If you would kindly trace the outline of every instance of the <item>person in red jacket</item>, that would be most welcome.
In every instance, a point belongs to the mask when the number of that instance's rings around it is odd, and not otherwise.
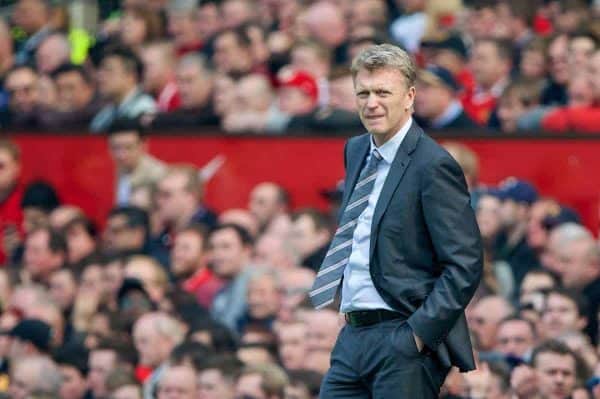
[[[14,143],[7,140],[0,140],[0,233],[2,240],[0,247],[0,265],[4,265],[8,260],[10,253],[18,244],[20,240],[20,227],[22,223],[22,217],[21,201],[23,194],[23,189],[19,182],[21,166],[20,159],[20,148]]]

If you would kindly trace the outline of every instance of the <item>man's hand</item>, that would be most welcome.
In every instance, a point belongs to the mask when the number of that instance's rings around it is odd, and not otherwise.
[[[423,350],[424,346],[424,344],[421,338],[417,336],[414,332],[412,332],[417,348],[420,353]]]

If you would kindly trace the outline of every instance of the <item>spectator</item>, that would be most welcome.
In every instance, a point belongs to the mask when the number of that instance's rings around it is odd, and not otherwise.
[[[102,108],[102,102],[100,97],[95,90],[95,86],[89,73],[85,68],[71,64],[64,64],[56,68],[51,75],[57,90],[57,100],[54,108],[46,110],[40,115],[40,122],[45,129],[60,130],[67,130],[87,127],[94,116]]]
[[[251,0],[224,0],[220,6],[220,11],[223,22],[223,28],[228,29],[236,28],[248,23],[253,22],[257,17],[257,10],[255,2]]]
[[[497,114],[500,130],[504,133],[516,133],[520,130],[524,130],[528,127],[523,117],[535,109],[539,104],[539,100],[541,92],[541,88],[538,82],[516,81],[508,85],[500,97],[497,110]]]
[[[100,343],[97,347],[92,349],[89,354],[89,370],[87,379],[89,388],[94,398],[103,399],[108,399],[107,378],[108,374],[119,365],[120,361],[119,352],[119,347],[116,342],[106,341]]]
[[[117,178],[115,190],[116,194],[116,203],[119,205],[127,205],[130,199],[132,186],[157,183],[165,174],[167,169],[165,164],[148,153],[147,148],[147,144],[141,126],[135,122],[124,120],[114,122],[110,129],[108,139],[110,152],[115,164]]]
[[[343,64],[347,61],[346,56],[345,42],[348,35],[348,28],[347,23],[344,18],[344,14],[340,8],[335,4],[327,1],[317,1],[309,6],[300,18],[305,27],[310,38],[325,45],[333,54],[333,64]]]
[[[205,59],[201,56],[196,54],[189,54],[180,59],[176,69],[176,83],[181,99],[181,105],[178,111],[167,113],[160,113],[150,120],[152,127],[157,128],[166,127],[173,128],[182,127],[216,126],[220,123],[216,114],[211,101],[212,95],[217,93],[214,87],[213,75],[206,65]]]
[[[509,74],[511,69],[512,57],[510,46],[506,43],[501,41],[487,39],[476,42],[473,48],[470,61],[475,79],[476,85],[473,92],[465,92],[462,99],[462,103],[467,114],[476,122],[483,125],[487,124],[497,103],[498,99],[509,82]]]
[[[555,339],[565,333],[572,331],[582,331],[586,326],[588,322],[587,317],[587,304],[583,297],[575,292],[557,288],[549,291],[546,296],[546,301],[541,320],[541,332],[546,339]]]
[[[136,118],[145,113],[153,112],[157,109],[154,100],[148,95],[143,92],[139,86],[143,77],[143,66],[137,55],[127,48],[108,49],[103,55],[98,72],[99,90],[104,99],[108,102],[92,120],[90,126],[92,132],[106,131],[117,118]]]
[[[199,371],[199,394],[198,399],[234,399],[235,393],[235,380],[239,374],[242,366],[241,362],[235,357],[224,355],[219,355],[209,359],[203,369]]]
[[[159,399],[194,399],[198,398],[198,382],[196,376],[196,371],[190,365],[171,365],[166,367],[158,383],[157,395],[155,396]]]
[[[206,229],[201,225],[194,224],[184,228],[176,234],[173,247],[171,251],[171,271],[182,288],[186,291],[194,295],[199,304],[207,309],[211,307],[214,297],[221,288],[223,283],[219,278],[214,275],[212,271],[208,266],[208,234]]]
[[[198,31],[199,27],[198,20],[198,5],[196,0],[169,0],[168,4],[166,8],[168,21],[168,31],[173,38],[177,56],[180,57],[189,53],[194,53],[203,48],[204,44],[198,36]]]
[[[305,368],[312,370],[323,372],[322,368],[328,369],[329,358],[341,326],[340,318],[338,313],[330,309],[322,309],[320,310],[311,310],[305,316],[307,332],[305,340],[306,348],[306,361]]]
[[[297,44],[292,48],[290,56],[290,65],[294,70],[301,71],[309,71],[316,81],[318,89],[318,103],[319,107],[326,107],[329,103],[329,86],[328,77],[331,71],[331,54],[328,48],[318,42],[312,41],[305,41]]]
[[[236,224],[246,229],[253,238],[256,238],[259,232],[259,223],[256,217],[249,210],[243,209],[234,208],[221,212],[218,217],[218,224]]]
[[[402,1],[399,3],[404,11],[403,15],[393,21],[390,27],[390,31],[393,38],[398,43],[404,48],[411,53],[417,52],[421,39],[425,33],[426,26],[425,1],[419,0],[417,1]]]
[[[251,49],[251,42],[250,38],[245,30],[241,28],[235,29],[226,29],[217,34],[214,41],[214,49],[213,62],[215,66],[215,70],[220,73],[229,74],[240,77],[253,71],[254,65]]]
[[[472,309],[468,314],[471,329],[475,340],[474,344],[477,349],[481,351],[490,351],[494,349],[497,343],[497,330],[502,320],[510,316],[514,311],[513,307],[504,297],[498,296],[488,296],[481,299],[476,303],[471,305]]]
[[[30,397],[34,394],[43,395],[47,395],[50,397],[57,397],[62,383],[61,373],[55,363],[47,357],[38,355],[36,356],[27,356],[17,359],[11,368],[10,379],[10,384],[8,390],[10,397],[16,399],[25,399]]]
[[[248,396],[261,398],[284,399],[284,388],[288,381],[287,376],[280,367],[273,364],[264,364],[260,365],[250,366],[243,369],[237,381],[236,390],[236,394],[240,396],[248,395]]]
[[[287,217],[287,211],[289,204],[289,196],[283,187],[271,182],[265,182],[257,185],[251,190],[248,206],[249,210],[259,221],[261,231],[266,231],[275,220],[279,218]]]
[[[305,323],[298,321],[292,321],[294,322],[278,324],[277,328],[279,355],[282,365],[287,370],[302,370],[306,365],[306,347],[305,338],[307,333],[307,329]]]
[[[34,69],[28,66],[16,66],[7,72],[4,82],[4,89],[8,92],[10,101],[9,100],[10,125],[14,127],[25,128],[37,127],[36,113],[39,101],[38,90],[38,76]]]
[[[216,0],[210,0],[204,1],[199,5],[197,16],[197,34],[202,43],[206,43],[220,30],[223,20],[221,17],[219,8]]]
[[[149,222],[147,213],[139,208],[131,206],[114,207],[109,213],[103,235],[103,246],[105,250],[114,253],[144,253],[147,248],[147,242],[149,234]]]
[[[24,31],[28,38],[19,47],[16,57],[16,63],[19,65],[24,65],[34,61],[34,55],[38,47],[45,37],[51,33],[50,19],[51,15],[51,4],[44,0],[19,0],[15,5],[13,12],[13,22]]]
[[[549,40],[548,51],[550,79],[542,94],[541,102],[545,105],[566,105],[568,100],[567,91],[567,85],[570,77],[568,51],[568,37],[563,34],[558,34]]]
[[[545,41],[540,38],[534,38],[523,48],[519,66],[519,75],[526,80],[542,80],[546,78],[548,60],[547,53],[547,46]]]
[[[23,260],[24,274],[24,278],[29,279],[35,282],[48,283],[51,273],[64,265],[67,259],[67,245],[64,236],[46,227],[41,227],[33,230],[28,234],[25,242]]]
[[[295,319],[294,312],[296,312],[299,306],[307,297],[315,277],[316,274],[312,269],[295,267],[281,270],[281,279],[283,283],[282,289],[283,293],[282,305],[277,319],[284,322],[287,322]]]
[[[141,387],[133,375],[130,370],[125,369],[122,367],[117,367],[108,374],[106,381],[107,389],[109,394],[109,398],[116,399],[142,399],[142,391]]]
[[[144,87],[146,91],[154,96],[157,103],[158,112],[168,112],[173,111],[179,108],[181,104],[181,100],[175,80],[175,67],[176,61],[173,46],[167,42],[156,42],[145,45],[141,50],[141,58],[144,64]]]
[[[147,256],[138,255],[130,257],[125,263],[124,272],[124,278],[131,278],[139,280],[142,284],[145,291],[154,304],[158,304],[164,299],[169,287],[169,283],[167,274],[163,267],[159,264],[155,258]]]
[[[120,43],[138,52],[144,44],[161,39],[164,35],[162,21],[158,13],[143,6],[134,6],[126,7],[120,20],[119,35]]]
[[[47,356],[51,348],[51,339],[52,331],[50,326],[46,323],[37,319],[24,319],[17,324],[10,332],[12,339],[10,351],[10,361],[16,361],[21,358],[29,356]]]
[[[48,35],[40,42],[35,54],[37,69],[40,74],[45,75],[51,74],[60,66],[69,62],[70,62],[71,47],[67,37],[61,33],[53,33]]]
[[[0,248],[0,264],[4,264],[13,251],[17,248],[20,242],[20,236],[19,232],[22,224],[22,217],[21,204],[23,192],[23,188],[20,181],[21,167],[21,155],[19,147],[11,141],[5,140],[0,140],[0,162],[3,166],[0,170],[0,233],[2,236],[3,244]]]
[[[282,284],[276,271],[272,269],[258,269],[253,272],[248,280],[247,295],[246,301],[248,310],[245,315],[238,320],[238,331],[244,332],[249,325],[255,326],[259,325],[271,331],[281,305]]]
[[[301,258],[300,264],[317,272],[328,249],[331,237],[328,221],[325,215],[315,209],[307,209],[297,211],[292,217],[292,227],[290,239],[290,243],[299,254]]]
[[[500,322],[497,329],[496,350],[506,356],[515,356],[523,360],[527,359],[537,342],[537,334],[535,326],[528,320],[518,317],[508,317]]]
[[[459,88],[450,71],[444,68],[435,66],[431,66],[420,72],[417,80],[416,87],[419,94],[415,99],[415,112],[423,126],[435,129],[473,129],[477,126],[470,117],[466,115],[460,102],[457,98],[457,92]]]
[[[60,397],[63,399],[86,399],[91,398],[91,393],[88,388],[86,379],[88,371],[88,351],[82,347],[73,346],[72,348],[62,350],[56,353],[54,357],[62,376],[62,383],[60,389]]]
[[[211,266],[215,274],[225,281],[224,288],[215,296],[211,310],[214,318],[234,331],[237,322],[246,310],[246,299],[250,274],[248,269],[251,253],[252,239],[246,230],[236,225],[218,225],[211,233],[209,240],[211,251]]]
[[[272,267],[279,270],[285,269],[294,268],[299,264],[299,258],[297,252],[291,246],[286,238],[273,234],[263,234],[256,242],[254,249],[254,254],[253,259],[257,264]]]
[[[425,51],[431,49],[431,63],[446,69],[451,72],[455,80],[464,92],[473,92],[475,85],[474,76],[467,64],[468,58],[468,50],[466,44],[459,34],[452,34],[437,40],[428,40],[422,44]]]
[[[283,129],[289,128],[293,128],[296,123],[300,122],[292,120],[295,117],[301,117],[309,115],[317,109],[318,93],[318,89],[316,81],[312,75],[303,71],[294,71],[289,70],[281,72],[279,80],[279,86],[277,94],[278,107],[284,114],[288,115],[291,119],[287,124],[283,125]],[[300,124],[298,128],[303,127]]]
[[[374,26],[378,29],[383,29],[387,28],[388,22],[388,6],[386,2],[381,0],[368,0],[366,1],[356,1],[352,2],[350,9],[349,26],[353,27],[360,26]]]
[[[560,206],[554,199],[548,198],[541,198],[532,205],[528,223],[527,240],[528,246],[534,250],[539,255],[542,253],[547,243],[549,232],[543,224],[544,219],[549,216],[560,212]],[[542,265],[544,261],[540,258]]]
[[[250,74],[240,79],[235,89],[235,100],[236,106],[226,110],[222,120],[222,126],[225,131],[230,132],[252,132],[261,133],[265,131],[268,120],[276,110],[274,104],[274,91],[269,80],[265,75],[259,74]]]
[[[49,294],[52,300],[60,307],[63,312],[64,316],[68,319],[71,314],[73,305],[77,294],[77,280],[72,269],[62,268],[53,272],[49,280]]]
[[[72,265],[84,263],[96,254],[97,246],[97,233],[95,225],[88,219],[84,217],[79,217],[72,220],[65,226],[64,231],[67,247],[67,261]]]

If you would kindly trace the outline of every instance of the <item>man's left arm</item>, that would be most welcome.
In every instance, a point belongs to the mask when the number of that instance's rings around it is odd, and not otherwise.
[[[411,315],[407,321],[416,336],[417,345],[421,348],[421,342],[434,351],[445,338],[471,299],[479,284],[482,275],[483,257],[480,233],[470,203],[470,199],[463,173],[459,165],[449,156],[445,156],[430,163],[422,178],[421,196],[422,206],[425,222],[430,235],[435,253],[434,258],[442,273],[437,279],[433,289],[420,307]]]

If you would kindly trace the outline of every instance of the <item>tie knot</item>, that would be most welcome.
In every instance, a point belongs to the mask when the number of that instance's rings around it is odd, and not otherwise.
[[[377,149],[375,149],[372,151],[372,155],[375,161],[380,161],[384,158],[382,156]]]

